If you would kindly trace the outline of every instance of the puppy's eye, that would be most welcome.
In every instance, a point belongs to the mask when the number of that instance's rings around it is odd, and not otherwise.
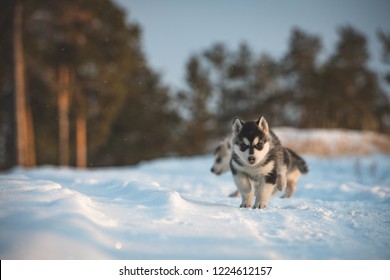
[[[246,144],[242,143],[240,145],[240,149],[241,151],[245,151],[248,147]]]
[[[221,163],[222,159],[221,157],[217,157],[216,159],[216,163]]]
[[[262,150],[263,148],[263,144],[259,142],[254,146],[257,150]]]

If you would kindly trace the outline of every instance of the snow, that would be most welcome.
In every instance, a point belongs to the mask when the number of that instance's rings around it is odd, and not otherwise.
[[[390,153],[390,136],[371,131],[359,131],[344,129],[297,129],[289,127],[279,127],[275,129],[275,131],[282,142],[287,144],[291,148],[297,151],[305,151],[305,153],[327,156],[335,156],[353,154],[366,155],[379,152],[382,153]]]
[[[16,168],[0,175],[0,259],[7,259],[390,259],[390,155],[372,154],[364,156],[323,157],[304,155],[310,169],[309,173],[300,179],[297,192],[289,199],[281,199],[279,194],[271,199],[269,207],[265,209],[239,209],[240,198],[229,198],[228,194],[236,190],[230,173],[217,177],[209,171],[213,161],[212,155],[187,158],[165,158],[142,163],[135,167],[80,169],[47,166],[31,169]]]

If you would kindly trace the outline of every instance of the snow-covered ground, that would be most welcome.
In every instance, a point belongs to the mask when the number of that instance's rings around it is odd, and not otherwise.
[[[235,189],[230,173],[217,177],[209,171],[213,160],[211,156],[202,156],[190,158],[166,158],[143,163],[133,167],[78,170],[72,168],[42,167],[31,169],[16,168],[0,175],[0,259],[7,259],[390,259],[390,155],[375,154],[367,156],[348,156],[328,158],[305,156],[310,169],[309,173],[301,178],[296,194],[291,199],[281,199],[279,194],[271,199],[269,207],[263,210],[239,209],[240,198],[229,198],[228,194]]]

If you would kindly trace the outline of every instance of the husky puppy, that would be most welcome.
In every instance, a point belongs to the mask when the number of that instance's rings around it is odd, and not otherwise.
[[[288,148],[284,147],[285,150],[290,154],[290,158],[291,162],[287,170],[287,186],[284,194],[281,198],[289,198],[296,190],[297,182],[301,175],[307,173],[308,169],[304,160],[292,150]],[[214,152],[214,162],[212,167],[211,172],[217,175],[220,175],[227,172],[231,170],[230,167],[230,163],[232,152],[232,137],[228,137],[219,143]],[[231,197],[235,197],[240,196],[240,192],[237,190],[228,195]]]
[[[230,165],[234,180],[237,187],[242,196],[242,202],[240,207],[244,207],[263,208],[267,207],[270,198],[275,192],[285,190],[287,186],[287,173],[290,169],[289,176],[291,180],[289,189],[283,197],[290,197],[296,187],[296,182],[301,173],[307,173],[308,169],[303,159],[293,152],[283,147],[275,134],[269,127],[267,122],[263,116],[256,121],[244,122],[237,118],[234,119],[232,130],[233,135],[232,144],[232,152]],[[255,197],[255,201],[253,205],[253,197]]]
[[[231,142],[231,138],[228,137],[219,143],[214,152],[214,163],[212,167],[211,168],[211,172],[217,175],[220,175],[226,172],[230,171],[230,166],[231,152],[232,146]]]
[[[230,163],[232,151],[232,138],[227,136],[224,140],[219,143],[214,152],[214,162],[211,168],[211,172],[215,174],[216,175],[220,175],[227,172],[231,170],[230,167]],[[240,194],[237,190],[228,195],[230,196],[228,197],[236,197],[240,195]]]

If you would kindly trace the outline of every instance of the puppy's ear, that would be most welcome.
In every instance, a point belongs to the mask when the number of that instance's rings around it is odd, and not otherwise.
[[[269,133],[269,127],[267,122],[263,116],[261,116],[257,122],[257,124],[258,128],[267,134]]]
[[[233,124],[232,129],[233,137],[234,137],[238,134],[242,127],[244,123],[238,118],[236,116],[234,120],[233,119]]]

